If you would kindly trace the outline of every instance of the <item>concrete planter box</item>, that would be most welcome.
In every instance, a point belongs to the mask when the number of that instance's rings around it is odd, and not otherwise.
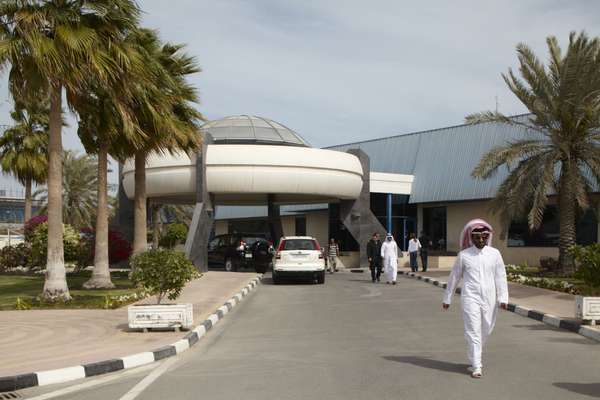
[[[128,316],[129,328],[134,329],[141,329],[145,331],[155,328],[173,328],[177,330],[181,328],[188,329],[193,326],[193,305],[189,303],[184,304],[150,305],[134,305],[128,307]]]
[[[576,318],[579,318],[583,320],[590,320],[592,325],[593,324],[600,320],[600,297],[592,297],[576,296]]]

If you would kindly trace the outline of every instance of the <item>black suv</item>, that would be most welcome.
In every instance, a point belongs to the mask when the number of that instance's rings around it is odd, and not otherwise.
[[[273,247],[271,242],[267,240],[266,236],[261,234],[253,234],[235,233],[215,236],[208,244],[208,263],[212,266],[222,266],[228,271],[235,271],[242,268],[254,268],[258,273],[262,273],[266,272],[272,262]]]

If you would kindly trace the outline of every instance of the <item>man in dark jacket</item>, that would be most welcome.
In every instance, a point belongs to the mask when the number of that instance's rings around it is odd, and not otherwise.
[[[369,265],[371,272],[372,281],[375,283],[380,281],[380,277],[382,270],[382,266],[381,251],[382,243],[379,237],[379,233],[374,233],[371,240],[367,243],[367,254]]]
[[[426,272],[428,267],[428,254],[429,250],[432,246],[432,242],[428,235],[423,231],[421,231],[421,235],[419,239],[419,241],[421,244],[420,255],[422,263],[422,268],[423,272]]]

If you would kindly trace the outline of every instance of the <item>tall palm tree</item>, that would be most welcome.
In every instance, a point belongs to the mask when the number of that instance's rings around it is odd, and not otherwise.
[[[111,44],[121,38],[124,32],[135,27],[138,23],[139,9],[134,0],[5,0],[0,3],[0,67],[11,65],[10,80],[18,83],[15,87],[25,87],[31,94],[33,86],[44,87],[50,94],[48,170],[48,243],[46,278],[42,295],[47,300],[69,300],[70,296],[66,281],[62,232],[62,205],[61,200],[62,164],[62,140],[61,136],[62,114],[62,94],[64,89],[69,93],[81,90],[83,81],[91,75],[103,80],[109,79],[126,59],[111,54]]]
[[[125,144],[121,143],[119,147],[134,149],[132,153],[135,159],[134,236],[133,253],[137,254],[147,249],[147,204],[145,180],[145,165],[147,155],[154,151],[194,151],[199,148],[201,141],[197,124],[204,117],[191,104],[199,102],[195,88],[186,81],[187,76],[200,71],[194,58],[182,53],[183,45],[161,44],[156,32],[149,30],[139,30],[133,39],[144,51],[146,63],[153,72],[153,81],[138,85],[134,92],[136,100],[133,108],[140,127],[146,134],[146,139],[140,143],[131,143],[124,137]]]
[[[62,184],[62,202],[64,205],[62,218],[65,223],[71,225],[77,230],[84,228],[91,228],[98,209],[98,201],[96,189],[98,179],[97,174],[97,166],[98,162],[94,156],[83,154],[68,150],[64,151],[62,159],[63,163]],[[42,203],[47,203],[48,197],[48,192],[47,188],[40,188],[35,194],[36,199],[39,199]],[[41,208],[40,212],[44,213],[48,212],[48,205]]]
[[[600,183],[600,42],[597,38],[589,39],[584,32],[577,34],[573,32],[570,36],[567,51],[563,53],[555,37],[547,37],[549,56],[548,65],[544,65],[526,44],[519,44],[517,48],[520,78],[511,70],[502,75],[509,88],[532,114],[524,119],[510,118],[497,112],[484,112],[471,115],[466,118],[468,123],[490,122],[507,124],[524,128],[524,137],[520,140],[497,147],[485,154],[471,174],[475,177],[486,179],[490,177],[503,165],[509,166],[509,175],[499,188],[492,206],[494,210],[499,211],[506,221],[527,216],[529,228],[533,230],[540,226],[549,195],[556,192],[560,227],[559,252],[559,262],[565,272],[571,272],[575,267],[567,249],[576,243],[576,216],[578,208],[584,210],[588,208],[590,203],[589,195],[592,185]]]
[[[0,166],[2,170],[15,176],[25,187],[25,202],[24,223],[32,218],[32,184],[44,183],[47,175],[48,121],[48,109],[46,100],[39,100],[26,103],[17,102],[11,116],[15,123],[13,127],[7,129],[0,138]]]

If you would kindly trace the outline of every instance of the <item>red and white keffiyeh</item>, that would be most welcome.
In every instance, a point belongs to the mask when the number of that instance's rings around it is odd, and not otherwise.
[[[460,250],[463,250],[472,246],[471,233],[476,229],[481,229],[485,232],[489,232],[489,237],[486,244],[489,246],[491,245],[492,241],[493,230],[490,224],[485,221],[481,219],[473,219],[466,224],[461,233],[459,238]]]

